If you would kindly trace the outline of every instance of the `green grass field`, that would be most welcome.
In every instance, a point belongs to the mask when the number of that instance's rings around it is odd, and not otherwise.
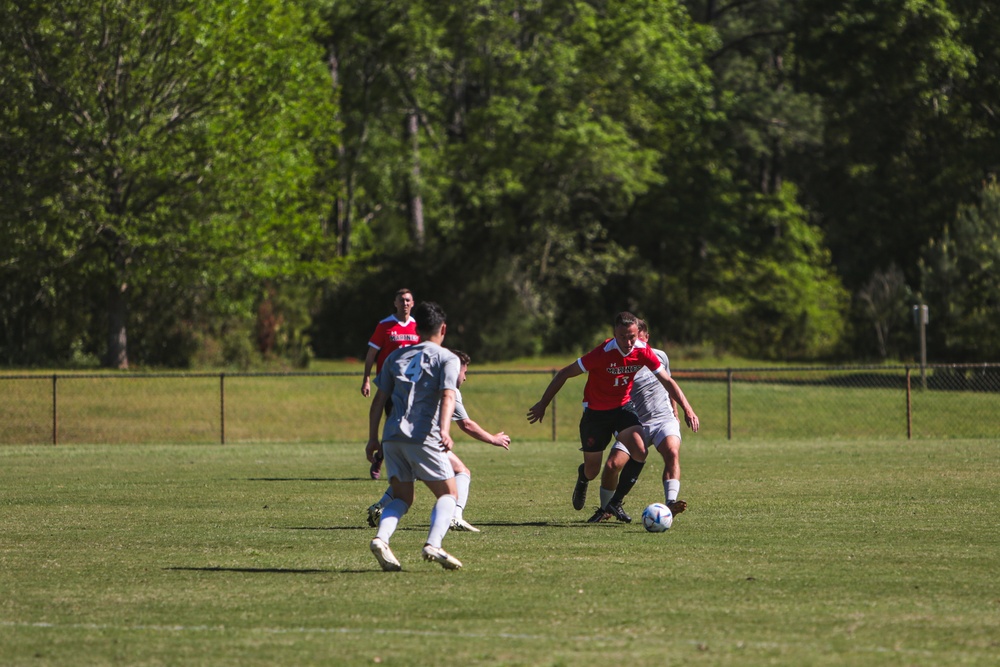
[[[60,375],[57,385],[57,442],[61,444],[199,444],[238,443],[354,441],[367,439],[367,401],[360,393],[361,368],[326,370],[343,374],[194,376],[123,374]],[[834,372],[801,373],[813,384],[790,384],[774,372],[761,381],[734,381],[732,395],[732,432],[734,440],[756,438],[893,440],[906,437],[910,425],[914,438],[995,438],[1000,432],[1000,391],[913,390],[911,425],[907,420],[907,396],[903,386],[822,384]],[[567,381],[542,425],[528,425],[524,414],[541,396],[552,376],[551,368],[472,368],[462,390],[473,418],[492,431],[504,430],[518,440],[553,438],[569,440],[577,436],[584,377]],[[0,444],[51,444],[53,440],[53,382],[51,376],[39,375],[24,379],[0,379]],[[728,431],[728,393],[724,375],[711,382],[678,374],[678,380],[701,419],[703,437],[726,438]]]
[[[457,573],[420,561],[431,497],[424,489],[391,543],[405,571],[383,574],[369,551],[365,509],[384,488],[368,478],[360,444],[123,445],[0,446],[0,664],[7,665],[633,665],[1000,665],[1000,444],[999,440],[734,440],[685,433],[683,493],[691,507],[666,534],[648,535],[636,524],[586,524],[590,511],[574,512],[568,502],[579,454],[573,441],[515,441],[509,453],[461,438],[457,450],[473,470],[472,497],[465,516],[484,532],[448,534],[444,546],[466,563]],[[635,514],[648,502],[662,500],[658,464],[650,464],[625,507]]]

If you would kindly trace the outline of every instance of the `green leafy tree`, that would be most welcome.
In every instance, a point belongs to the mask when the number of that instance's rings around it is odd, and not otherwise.
[[[821,99],[798,86],[799,60],[794,48],[796,4],[767,1],[761,2],[684,2],[685,6],[707,34],[705,60],[712,72],[713,112],[699,114],[699,133],[678,152],[663,153],[660,170],[667,178],[640,199],[628,222],[648,231],[649,242],[635,248],[645,262],[639,288],[644,310],[665,338],[688,343],[706,342],[758,357],[822,355],[838,349],[843,333],[844,305],[837,275],[826,254],[824,239],[808,209],[800,202],[803,171],[822,136]]]
[[[574,347],[605,327],[609,311],[635,302],[616,289],[636,259],[626,220],[638,197],[664,178],[658,171],[663,155],[689,142],[697,132],[697,116],[710,106],[698,35],[678,4],[657,2],[531,3],[466,0],[455,3],[412,2],[378,11],[376,24],[389,26],[370,39],[364,27],[338,26],[336,32],[352,49],[337,47],[342,110],[384,109],[377,122],[353,110],[358,122],[345,122],[345,147],[364,141],[371,162],[357,161],[368,204],[359,200],[356,221],[365,220],[371,251],[361,261],[386,267],[385,283],[397,283],[403,255],[420,252],[427,259],[419,269],[433,293],[444,294],[466,316],[460,343],[482,357],[534,352],[544,347]],[[408,205],[414,152],[406,127],[414,112],[419,120],[419,187],[426,219],[424,251],[419,250]],[[364,74],[374,82],[382,75],[390,85],[364,87]],[[374,62],[358,73],[344,71]]]
[[[823,149],[807,184],[820,212],[836,263],[849,286],[856,290],[868,279],[873,268],[894,261],[914,283],[919,252],[929,239],[939,235],[944,222],[952,217],[958,203],[973,193],[984,164],[975,165],[975,153],[968,151],[970,136],[969,107],[962,94],[978,65],[957,10],[964,4],[942,0],[896,0],[878,3],[837,0],[804,0],[800,5],[797,49],[802,62],[801,81],[806,90],[823,96],[827,121]]]
[[[717,103],[726,116],[725,124],[716,128],[720,135],[716,141],[730,153],[735,173],[754,190],[763,194],[776,193],[784,180],[790,176],[798,183],[803,163],[821,143],[823,127],[822,99],[800,85],[801,61],[796,49],[796,22],[800,3],[783,0],[758,0],[753,2],[702,0],[684,0],[694,20],[714,29],[719,41],[706,56],[714,74]]]
[[[829,253],[824,246],[821,233],[808,223],[805,211],[797,204],[794,188],[786,182],[777,196],[759,195],[745,218],[749,232],[743,235],[744,243],[710,259],[717,287],[702,304],[693,306],[689,317],[708,322],[715,342],[735,352],[753,357],[773,359],[816,358],[836,352],[843,336],[848,295],[832,270]],[[721,245],[711,255],[723,251]]]
[[[983,185],[978,204],[961,205],[953,223],[946,227],[940,237],[932,240],[925,249],[920,265],[921,275],[921,300],[929,305],[931,316],[928,331],[928,353],[938,360],[959,361],[976,361],[1000,357],[1000,229],[1000,187],[994,177]]]
[[[483,358],[578,348],[606,333],[608,314],[623,308],[638,310],[684,341],[720,338],[765,355],[781,349],[800,355],[828,352],[840,338],[841,296],[816,231],[809,228],[793,187],[785,187],[775,167],[810,134],[814,115],[792,113],[791,102],[802,99],[781,88],[789,76],[780,71],[763,79],[774,88],[771,106],[757,104],[758,120],[745,123],[781,140],[744,142],[751,162],[767,152],[772,176],[762,194],[759,171],[740,168],[723,128],[726,107],[715,94],[707,56],[724,48],[712,29],[694,23],[680,4],[657,2],[583,2],[529,3],[466,0],[455,3],[332,4],[330,27],[347,147],[358,147],[343,181],[356,183],[351,230],[358,270],[330,296],[341,329],[363,320],[351,337],[332,331],[329,338],[363,340],[367,325],[383,312],[385,302],[377,299],[362,318],[342,316],[354,293],[388,292],[403,283],[461,313],[462,326],[452,328],[451,340]],[[417,163],[426,234],[422,250],[409,213],[411,169]],[[703,305],[717,297],[740,304],[727,320]],[[787,107],[801,128],[774,122],[768,114]],[[420,140],[412,144],[407,122],[417,110]],[[741,256],[737,273],[725,260]],[[761,274],[748,283],[747,270]]]
[[[104,350],[107,365],[122,368],[129,366],[130,323],[135,324],[144,361],[180,361],[164,352],[172,336],[190,340],[190,333],[231,317],[246,318],[261,295],[261,281],[278,276],[313,274],[325,257],[322,220],[330,205],[317,187],[333,130],[328,80],[301,10],[277,1],[259,3],[146,0],[118,0],[94,4],[72,1],[58,4],[3,2],[4,64],[14,111],[5,111],[3,139],[23,158],[4,173],[13,207],[3,210],[4,228],[22,241],[0,266],[14,273],[44,252],[45,258],[35,275],[50,279],[54,290],[72,282],[93,312],[105,313],[106,343],[89,340],[90,347]]]
[[[903,350],[902,343],[912,343],[912,335],[906,325],[910,320],[910,308],[914,301],[914,297],[903,273],[895,264],[891,264],[887,270],[876,270],[870,280],[857,292],[857,302],[863,310],[860,318],[869,322],[875,335],[878,355],[883,359],[892,357],[899,358]]]
[[[416,72],[424,70],[433,62],[433,55],[423,52],[433,44],[433,35],[427,34],[430,24],[424,15],[425,3],[394,0],[372,3],[361,0],[336,0],[321,4],[322,21],[316,36],[325,50],[338,104],[338,119],[342,127],[336,171],[338,197],[331,215],[341,256],[366,253],[375,245],[386,247],[408,246],[415,241],[416,230],[407,226],[408,194],[420,187],[413,177],[413,160],[428,159],[428,151],[415,149],[421,127],[427,132],[426,112],[421,107],[430,101],[416,98],[415,84]]]

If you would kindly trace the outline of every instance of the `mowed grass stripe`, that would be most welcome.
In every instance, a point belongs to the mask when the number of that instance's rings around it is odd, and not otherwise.
[[[64,631],[80,630],[87,631],[157,632],[164,633],[254,633],[280,635],[285,634],[384,635],[401,635],[496,640],[518,639],[544,641],[549,641],[551,637],[544,635],[493,633],[456,633],[449,631],[417,631],[401,629],[361,627],[354,628],[258,627],[244,628],[220,626],[196,626],[192,627],[176,625],[156,626],[137,626],[121,627],[91,624],[58,625],[47,623],[30,623],[0,622],[0,627],[25,628]],[[904,649],[881,646],[861,647],[855,646],[851,649],[856,652],[868,652],[880,654],[916,654],[930,656],[932,651],[908,651]],[[740,649],[748,647],[770,650],[788,648],[777,644],[739,640],[731,648]],[[580,635],[570,639],[580,643],[606,641],[604,638],[592,635]],[[808,644],[802,646],[818,652],[832,647]],[[706,642],[690,640],[689,644],[702,650],[707,648]]]

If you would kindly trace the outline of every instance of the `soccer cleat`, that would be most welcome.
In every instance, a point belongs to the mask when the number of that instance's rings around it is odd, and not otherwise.
[[[430,562],[437,562],[444,568],[450,570],[457,570],[462,567],[462,563],[456,558],[440,548],[429,545],[424,545],[422,553],[423,559]]]
[[[385,542],[378,538],[373,538],[370,543],[370,548],[382,567],[383,571],[399,571],[402,569],[399,561],[394,555],[389,547]]]
[[[687,507],[686,501],[678,499],[665,504],[671,511],[674,516],[680,513],[685,511]]]
[[[368,509],[368,515],[367,517],[368,525],[373,528],[377,527],[383,508],[378,503],[371,505]]]
[[[578,478],[573,492],[572,503],[575,510],[582,510],[586,500],[588,481],[583,475],[583,465],[582,463],[578,471]]]
[[[588,523],[597,523],[605,521],[609,519],[613,515],[607,511],[603,508],[598,507],[592,517],[588,519]]]
[[[376,452],[373,457],[373,461],[370,468],[370,475],[371,479],[376,480],[380,479],[380,471],[382,463],[383,458],[380,452]]]
[[[451,530],[463,532],[473,532],[477,533],[482,531],[463,519],[458,519],[452,518],[450,526]]]
[[[622,502],[612,500],[604,509],[610,516],[614,516],[619,522],[631,523],[632,519],[622,508]]]

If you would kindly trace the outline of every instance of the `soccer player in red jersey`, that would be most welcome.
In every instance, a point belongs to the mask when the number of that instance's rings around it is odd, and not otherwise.
[[[362,396],[370,397],[370,378],[373,365],[377,373],[380,371],[383,363],[390,353],[399,348],[420,343],[420,337],[416,329],[416,321],[409,315],[415,301],[409,288],[400,288],[395,294],[394,301],[395,313],[380,321],[369,341],[361,390]],[[377,456],[370,468],[371,479],[379,479],[382,459]],[[387,415],[391,405],[387,404]]]
[[[370,379],[373,365],[378,374],[386,357],[396,349],[419,343],[420,337],[416,330],[416,322],[409,316],[414,303],[414,299],[410,289],[402,288],[396,292],[394,299],[395,313],[380,321],[368,343],[369,348],[366,356],[363,381],[361,389],[362,396],[370,396]]]
[[[655,375],[674,401],[684,410],[686,423],[695,432],[700,426],[697,416],[678,385],[670,376],[659,359],[647,345],[638,339],[638,317],[628,312],[621,312],[615,317],[613,337],[559,371],[549,384],[540,401],[530,408],[527,414],[528,423],[541,422],[548,406],[568,379],[587,373],[588,377],[584,390],[584,411],[579,425],[584,462],[578,468],[578,478],[573,494],[573,505],[576,510],[582,510],[586,499],[587,484],[600,473],[604,451],[615,436],[629,450],[630,460],[622,472],[619,490],[623,498],[629,490],[623,487],[637,478],[646,457],[646,448],[643,442],[641,424],[637,415],[625,407],[629,400],[635,373],[644,366]],[[609,503],[603,510],[626,522],[631,520],[618,503]]]

